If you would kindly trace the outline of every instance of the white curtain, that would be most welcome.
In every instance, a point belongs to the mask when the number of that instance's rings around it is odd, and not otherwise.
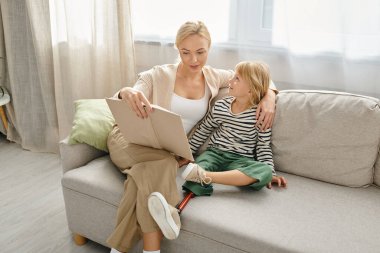
[[[20,143],[23,148],[36,151],[58,152],[58,141],[68,135],[70,130],[74,111],[73,101],[77,99],[90,98],[103,98],[111,95],[121,87],[131,83],[135,80],[134,52],[132,35],[131,31],[129,1],[125,0],[83,0],[79,1],[71,0],[0,0],[4,31],[8,75],[6,86],[11,94],[11,105],[8,111],[11,120],[7,138]]]
[[[380,52],[380,0],[374,0],[286,0],[274,0],[273,9],[272,43],[276,47],[281,47],[278,58],[271,65],[277,83],[283,84],[280,88],[323,89],[349,92],[377,97],[380,97],[380,74],[379,70]]]
[[[346,59],[371,59],[380,57],[380,0],[374,0],[297,0],[274,0],[272,40],[273,45],[283,47],[287,49],[294,54],[302,55],[333,54],[344,57]]]

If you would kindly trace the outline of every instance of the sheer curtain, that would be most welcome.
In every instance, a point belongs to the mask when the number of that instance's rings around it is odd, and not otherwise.
[[[310,0],[306,1],[300,0],[275,0],[274,3],[272,45],[283,47],[289,49],[292,53],[302,55],[314,55],[320,53],[338,54],[348,59],[363,59],[380,58],[380,1],[376,0]]]
[[[21,143],[23,148],[39,151],[43,151],[47,150],[57,152],[57,145],[50,141],[58,139],[58,129],[54,99],[54,83],[52,61],[50,31],[47,1],[32,1],[21,1],[1,0],[1,9],[3,21],[7,68],[8,76],[6,79],[6,85],[11,95],[11,106],[7,107],[10,121],[7,137],[9,139]]]
[[[50,14],[52,26],[52,38],[56,104],[61,138],[65,137],[69,132],[73,115],[73,101],[82,98],[102,98],[110,96],[120,88],[135,81],[135,74],[133,41],[130,24],[130,11],[128,1],[122,0],[117,1],[101,0],[50,0]]]
[[[274,0],[272,36],[272,42],[274,46],[283,48],[281,63],[286,72],[282,72],[278,78],[286,83],[288,88],[322,89],[344,91],[377,97],[380,97],[380,75],[379,71],[380,53],[380,1],[376,0],[310,0],[306,1],[298,0]]]
[[[73,100],[87,98],[102,98],[113,95],[116,90],[135,80],[134,51],[130,23],[129,1],[89,0],[76,1],[72,0],[0,0],[4,31],[6,53],[7,71],[6,86],[11,94],[12,104],[8,111],[11,120],[7,138],[20,143],[23,148],[35,151],[58,152],[58,141],[69,134],[74,111]]]

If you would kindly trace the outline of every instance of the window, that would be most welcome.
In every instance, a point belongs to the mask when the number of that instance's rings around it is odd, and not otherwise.
[[[181,24],[188,20],[202,20],[206,24],[210,31],[213,42],[226,45],[232,45],[236,44],[249,46],[260,45],[270,45],[271,37],[272,18],[273,0],[188,0],[133,0],[131,4],[132,10],[133,28],[135,40],[144,41],[174,42],[176,33]]]
[[[298,0],[286,1],[278,0],[274,3],[272,38],[272,42],[274,46],[281,47],[295,55],[311,56],[320,55],[339,57],[355,60],[378,60],[380,56],[380,21],[379,17],[380,7],[380,1],[370,0],[364,0],[360,1],[354,0],[336,1],[326,0]]]
[[[271,41],[272,15],[273,4],[273,0],[240,0],[238,1],[231,1],[231,14],[232,18],[230,24],[230,42],[234,42],[241,45],[269,45]]]

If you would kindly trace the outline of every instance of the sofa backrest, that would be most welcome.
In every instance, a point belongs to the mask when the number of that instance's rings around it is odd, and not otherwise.
[[[278,94],[276,103],[276,114],[272,132],[272,148],[276,170],[294,174],[323,181],[347,186],[358,187],[373,183],[375,164],[377,160],[375,182],[380,186],[380,162],[379,153],[380,131],[380,109],[379,100],[374,98],[346,93],[326,91],[286,90]]]

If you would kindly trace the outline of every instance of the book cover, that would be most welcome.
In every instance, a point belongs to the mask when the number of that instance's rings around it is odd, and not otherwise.
[[[110,109],[121,132],[128,141],[132,143],[154,148],[166,150],[184,158],[194,161],[180,115],[176,114],[156,105],[152,105],[153,111],[147,118],[143,119],[138,117],[134,111],[130,109],[127,103],[117,98],[107,98],[106,100]]]

